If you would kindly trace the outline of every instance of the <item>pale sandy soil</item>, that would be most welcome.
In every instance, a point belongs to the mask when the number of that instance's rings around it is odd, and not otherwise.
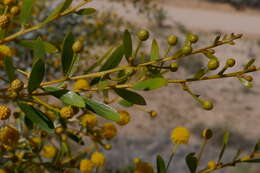
[[[169,137],[171,129],[179,125],[183,125],[189,128],[192,132],[191,145],[182,147],[177,155],[176,164],[171,168],[172,172],[177,169],[179,173],[188,172],[184,162],[183,156],[189,152],[197,151],[201,140],[199,137],[200,131],[204,128],[212,128],[216,134],[214,142],[211,143],[212,147],[208,148],[205,159],[216,159],[216,154],[219,152],[216,147],[221,143],[220,136],[226,129],[231,131],[231,144],[233,149],[229,150],[227,159],[234,155],[234,149],[240,147],[245,149],[252,148],[254,143],[260,136],[259,132],[260,116],[259,106],[260,100],[259,94],[260,88],[259,74],[254,73],[255,79],[254,88],[249,90],[240,85],[238,79],[229,79],[215,80],[204,82],[195,82],[190,86],[196,93],[201,94],[203,98],[214,101],[215,105],[215,110],[208,112],[199,108],[195,101],[177,85],[170,85],[166,88],[151,92],[144,93],[148,104],[148,109],[153,109],[159,112],[158,118],[151,120],[149,116],[139,111],[133,110],[129,110],[132,114],[132,123],[122,129],[114,145],[115,150],[106,154],[111,155],[111,160],[115,159],[116,162],[110,161],[111,165],[115,166],[128,164],[133,157],[140,156],[146,160],[151,161],[155,164],[155,154],[160,153],[168,157],[172,147]],[[172,27],[156,29],[144,16],[139,14],[130,5],[125,8],[118,4],[104,0],[94,1],[89,5],[101,10],[105,9],[110,11],[114,10],[125,19],[135,24],[137,28],[149,28],[152,32],[152,37],[160,38],[161,43],[168,34],[173,33],[182,34],[178,29],[177,24],[183,25],[193,31],[202,35],[199,46],[207,45],[213,39],[215,31],[221,31],[227,33],[233,32],[238,33],[244,33],[247,38],[240,40],[236,46],[228,46],[216,49],[218,51],[217,55],[223,61],[230,57],[234,57],[238,59],[238,64],[235,69],[241,68],[248,59],[253,57],[259,59],[260,49],[257,43],[260,35],[260,16],[257,12],[248,10],[245,14],[236,12],[231,8],[226,6],[224,10],[218,10],[219,6],[210,6],[212,10],[208,9],[208,4],[201,6],[185,5],[185,1],[178,1],[176,7],[174,1],[167,3],[159,3],[167,10],[168,18],[166,24]],[[181,69],[181,76],[190,76],[189,69]],[[194,61],[197,59],[202,59],[202,56],[188,57],[186,61]],[[175,79],[180,77],[172,73],[169,77]],[[221,172],[229,173],[230,169]],[[260,60],[256,65],[260,65]]]

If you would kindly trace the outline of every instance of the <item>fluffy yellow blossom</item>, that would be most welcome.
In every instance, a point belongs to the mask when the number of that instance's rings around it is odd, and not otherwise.
[[[217,163],[214,161],[209,161],[207,165],[208,165],[208,168],[212,170],[216,168],[217,167]]]
[[[0,120],[6,120],[10,117],[11,113],[11,111],[9,107],[5,106],[0,106]]]
[[[136,164],[136,168],[134,173],[154,173],[153,167],[151,166],[152,165],[146,162],[139,162]]]
[[[102,154],[104,153],[98,152],[94,152],[93,154],[92,152],[91,159],[91,160],[95,166],[100,167],[104,165],[106,159],[104,155]]]
[[[184,127],[177,127],[174,129],[173,130],[171,134],[171,137],[172,141],[176,144],[187,144],[189,142],[190,134],[189,130]]]
[[[97,125],[97,121],[98,123],[96,115],[92,114],[84,114],[80,119],[81,124],[85,127],[92,128]]]
[[[90,88],[89,82],[87,80],[83,79],[81,79],[77,80],[74,84],[73,89],[78,90],[82,90],[80,89],[85,90]]]
[[[11,57],[12,56],[12,52],[11,48],[5,45],[0,45],[0,57],[2,58],[8,56],[6,57]]]
[[[72,118],[74,114],[74,111],[72,107],[70,106],[66,106],[62,108],[61,107],[60,114],[62,118],[64,118],[69,119],[67,118]]]
[[[122,126],[128,124],[131,118],[128,112],[124,111],[118,111],[118,112],[120,116],[120,119],[121,120],[117,121],[117,125],[118,124]]]
[[[1,142],[6,145],[8,146],[12,146],[18,143],[19,137],[19,132],[14,128],[10,126],[4,126],[6,127],[2,127],[0,130],[0,142]]]
[[[84,172],[85,173],[91,173],[93,169],[94,165],[92,162],[92,161],[85,159],[84,159],[80,161],[80,171]]]
[[[14,82],[13,80],[10,86],[10,88],[11,90],[20,91],[23,89],[24,85],[24,84],[21,80],[17,79],[14,80]]]
[[[117,134],[117,130],[114,124],[112,123],[108,123],[110,122],[106,123],[105,123],[102,128],[102,133],[104,138],[108,140],[109,140],[116,136]]]
[[[50,159],[54,157],[55,157],[55,156],[57,152],[57,148],[55,146],[51,145],[47,145],[45,146],[44,146],[42,154],[45,158],[49,158]]]

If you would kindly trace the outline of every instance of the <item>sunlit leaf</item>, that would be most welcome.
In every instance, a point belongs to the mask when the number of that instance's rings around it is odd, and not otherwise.
[[[22,7],[20,15],[20,21],[22,24],[26,24],[31,16],[32,9],[34,5],[34,0],[23,0]]]
[[[129,59],[132,55],[132,40],[131,35],[128,30],[125,30],[124,35],[123,45],[124,47],[124,52],[126,59]]]
[[[140,90],[142,90],[147,91],[157,89],[165,86],[169,83],[168,82],[165,78],[151,78],[153,79],[148,79],[144,81],[142,81],[138,83],[133,86],[133,89]]]
[[[157,41],[154,39],[152,43],[151,52],[151,56],[150,54],[151,57],[152,62],[153,60],[157,60],[159,57],[159,47]]]
[[[72,46],[74,42],[74,38],[71,32],[69,32],[65,37],[63,42],[62,49],[62,66],[64,75],[66,75],[66,77],[69,73],[69,71],[73,62],[74,52],[73,54]]]

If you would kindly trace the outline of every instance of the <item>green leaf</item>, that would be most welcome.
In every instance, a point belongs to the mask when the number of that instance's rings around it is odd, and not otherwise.
[[[157,41],[154,39],[152,43],[151,52],[151,56],[150,54],[151,57],[152,62],[153,60],[157,60],[159,57],[159,47]]]
[[[109,120],[118,121],[120,120],[120,117],[116,110],[115,110],[111,107],[105,104],[95,100],[87,98],[85,98],[85,102],[87,106],[87,108],[88,108],[95,113]]]
[[[124,53],[127,60],[132,56],[132,40],[131,35],[128,30],[125,30],[124,35],[123,43],[124,49]]]
[[[26,24],[28,22],[30,15],[31,17],[32,8],[34,4],[34,0],[23,0],[23,4],[20,15],[20,20],[22,24]]]
[[[92,14],[96,12],[96,9],[92,8],[83,8],[85,9],[80,9],[80,10],[76,12],[76,14],[81,15],[88,15]]]
[[[135,104],[129,102],[125,100],[121,100],[117,103],[120,104],[122,106],[127,107],[131,107]]]
[[[68,76],[72,76],[77,70],[79,64],[80,56],[78,54],[74,54],[72,62],[68,72]]]
[[[45,57],[45,49],[44,44],[41,39],[40,37],[36,40],[35,45],[34,54],[34,58],[39,59],[37,58],[44,59]]]
[[[229,137],[229,132],[226,131],[223,136],[223,142],[222,147],[218,158],[218,162],[219,164],[224,154],[226,147],[228,143]]]
[[[169,83],[168,82],[165,78],[151,78],[153,79],[148,79],[144,81],[142,81],[138,83],[133,86],[133,89],[140,90],[142,90],[147,91],[157,89],[165,86]]]
[[[167,172],[164,160],[163,159],[160,155],[157,155],[157,173],[167,173]]]
[[[195,156],[195,153],[191,153],[187,155],[185,161],[186,159],[186,163],[190,171],[190,173],[195,173],[198,165],[198,160]]]
[[[260,159],[254,159],[245,161],[243,162],[254,163],[260,163]]]
[[[100,71],[104,71],[107,70],[112,69],[118,66],[121,61],[124,54],[124,49],[123,45],[121,45],[117,47],[107,60],[101,68]]]
[[[72,46],[74,43],[74,38],[71,32],[70,32],[65,36],[64,41],[62,47],[62,64],[64,76],[65,75],[67,76],[69,73],[69,71],[73,62],[74,52],[73,54]]]
[[[67,90],[58,88],[56,87],[44,87],[44,90],[57,98],[61,100],[64,104],[68,105],[82,108],[85,107],[85,102],[83,98],[79,95],[72,91]]]
[[[118,89],[113,90],[121,97],[127,101],[134,104],[141,105],[146,105],[146,102],[144,98],[140,95],[136,93],[129,90],[125,89],[118,88]]]
[[[45,65],[43,60],[41,59],[37,59],[32,68],[32,71],[31,71],[28,83],[28,92],[31,93],[39,87],[41,83],[44,78],[45,70]]]
[[[50,133],[54,133],[54,126],[51,120],[44,114],[40,111],[36,109],[32,106],[25,103],[19,102],[18,105],[23,112],[24,112],[26,117],[32,122],[36,125],[40,127],[43,130]]]
[[[203,53],[207,58],[212,59],[218,60],[218,58],[214,55],[210,53]]]
[[[64,0],[64,2],[60,3],[54,10],[43,22],[45,24],[51,21],[57,17],[57,16],[68,8],[69,8],[70,4],[71,6],[72,0]]]
[[[15,67],[13,66],[13,62],[12,58],[8,57],[5,57],[4,60],[4,68],[7,74],[9,82],[11,82],[16,78],[15,71]]]
[[[18,44],[24,47],[34,50],[36,49],[36,44],[37,40],[19,40],[21,41],[17,41],[17,45]],[[58,50],[55,46],[50,43],[46,42],[43,42],[45,51],[48,53],[57,53],[58,51]]]
[[[69,138],[77,143],[81,145],[84,145],[84,142],[81,137],[78,136],[70,132],[68,132],[66,133]]]
[[[242,85],[243,85],[247,88],[252,88],[253,87],[253,83],[243,78],[238,78]]]

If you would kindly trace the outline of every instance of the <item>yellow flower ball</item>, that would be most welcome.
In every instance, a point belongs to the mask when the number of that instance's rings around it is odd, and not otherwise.
[[[2,127],[0,130],[0,142],[1,142],[6,145],[9,146],[13,146],[18,143],[18,141],[20,136],[18,131],[14,128],[10,126],[4,126],[6,127]]]
[[[99,152],[94,152],[93,154],[92,152],[91,159],[91,160],[95,166],[99,167],[103,166],[106,160],[105,155],[104,157],[103,153]]]
[[[55,146],[51,145],[47,145],[45,146],[44,146],[42,154],[45,158],[49,158],[50,159],[54,157],[55,157],[55,156],[57,152],[57,148]]]
[[[190,134],[189,130],[184,127],[177,127],[174,129],[173,130],[171,134],[171,137],[172,141],[176,144],[187,144],[189,142]]]
[[[94,165],[90,160],[84,159],[80,161],[80,171],[85,172],[83,173],[88,173],[92,172]]]
[[[5,45],[0,45],[0,57],[2,58],[8,56],[6,57],[11,57],[13,53],[12,52],[11,48]]]
[[[70,106],[67,106],[63,107],[60,111],[60,116],[63,118],[68,119],[73,117],[74,113],[74,111],[72,107]]]
[[[209,161],[208,164],[208,168],[213,170],[214,169],[217,167],[217,163],[214,161]]]
[[[153,167],[151,166],[152,165],[146,162],[138,162],[136,166],[135,172],[133,173],[154,173]]]
[[[116,136],[117,134],[117,130],[114,124],[112,123],[105,123],[102,128],[102,133],[104,138],[108,140],[109,140]]]
[[[16,1],[14,0],[3,0],[3,3],[6,5],[10,5],[14,3]]]
[[[118,112],[120,116],[120,120],[116,122],[118,123],[117,124],[121,125],[122,126],[123,126],[129,123],[129,122],[131,118],[129,113],[125,111],[118,111]]]
[[[15,79],[15,80],[11,82],[10,87],[11,90],[20,91],[23,89],[24,85],[24,84],[21,80],[17,79]]]
[[[31,137],[31,142],[32,142],[34,146],[40,146],[42,141],[40,137],[33,137],[32,139]]]
[[[89,82],[87,80],[83,79],[81,79],[77,80],[74,84],[73,89],[78,90],[86,90],[90,88]]]
[[[97,118],[96,115],[92,114],[84,114],[80,119],[81,124],[85,127],[92,128],[96,126],[98,121],[97,122]]]
[[[10,117],[11,113],[11,111],[9,107],[5,106],[0,106],[0,120],[6,120]]]

